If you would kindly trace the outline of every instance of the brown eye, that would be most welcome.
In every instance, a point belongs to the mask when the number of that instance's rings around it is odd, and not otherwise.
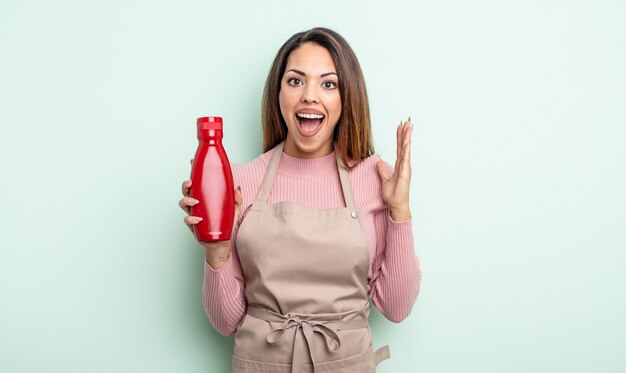
[[[328,81],[323,83],[323,88],[328,89],[333,89],[337,88],[337,84],[336,83],[331,81]]]
[[[287,81],[288,84],[292,86],[296,86],[301,84],[302,83],[300,79],[296,78],[289,78]]]

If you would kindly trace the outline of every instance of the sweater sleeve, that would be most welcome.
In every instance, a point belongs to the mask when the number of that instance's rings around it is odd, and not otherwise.
[[[401,222],[396,222],[391,217],[387,206],[374,212],[373,216],[375,233],[375,253],[372,263],[371,276],[368,286],[369,294],[374,304],[387,319],[394,322],[401,322],[410,314],[419,292],[422,274],[419,260],[414,251],[414,244],[411,219]]]
[[[221,334],[225,336],[233,334],[236,330],[245,313],[246,307],[244,295],[244,281],[240,264],[235,248],[231,248],[231,255],[228,261],[220,270],[215,270],[204,260],[204,279],[202,291],[202,302],[207,315],[216,330]]]

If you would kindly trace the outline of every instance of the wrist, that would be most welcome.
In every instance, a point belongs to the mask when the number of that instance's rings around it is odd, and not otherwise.
[[[230,246],[230,241],[227,241],[212,245],[203,244],[205,251],[205,260],[212,268],[216,270],[221,268],[226,265],[230,258],[231,251]]]
[[[394,209],[390,209],[389,211],[391,219],[396,222],[403,222],[409,220],[411,217],[410,209],[407,207],[408,208]]]

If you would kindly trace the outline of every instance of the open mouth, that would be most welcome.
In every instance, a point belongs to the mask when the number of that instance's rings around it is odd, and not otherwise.
[[[319,130],[324,120],[325,116],[320,114],[304,113],[296,113],[296,119],[300,133],[304,136],[312,136],[316,134]]]

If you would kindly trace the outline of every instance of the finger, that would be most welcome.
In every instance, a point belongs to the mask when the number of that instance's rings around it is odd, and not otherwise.
[[[193,226],[197,224],[204,219],[200,218],[202,217],[189,216],[185,216],[183,220],[184,222],[191,231],[193,232]]]
[[[400,123],[397,127],[396,136],[397,144],[396,151],[397,149],[396,159],[401,157],[401,152],[400,148],[401,140],[401,134],[402,122],[400,122]]]
[[[412,128],[409,121],[406,121],[405,123],[405,127],[403,131],[403,142],[402,146],[404,147],[405,144],[409,141],[410,141],[410,134],[412,130]]]
[[[396,149],[396,159],[394,165],[394,170],[398,169],[400,165],[401,160],[402,156],[402,139],[403,125],[401,120],[399,126],[398,124],[397,133],[397,137],[396,142],[397,140]]]
[[[396,170],[393,172],[397,172],[404,177],[410,176],[410,145],[412,129],[410,125],[410,119],[403,123],[402,134],[402,142],[400,146],[402,150],[401,151],[401,157],[399,161]]]
[[[380,177],[383,183],[387,182],[391,177],[392,176],[390,172],[388,170],[386,165],[384,161],[380,160],[379,160],[376,165],[377,170]]]
[[[234,197],[235,205],[235,218],[237,219],[239,216],[241,208],[242,202],[243,204],[243,199],[240,186],[238,186],[235,190],[235,199]]]
[[[243,198],[240,185],[235,188],[235,217],[234,215],[235,220],[235,224],[240,217],[242,202],[243,204]],[[235,228],[235,226],[233,226],[233,231]]]
[[[398,153],[395,170],[399,170],[402,166],[402,165],[404,157],[404,149],[406,141],[407,129],[410,127],[406,124],[408,123],[406,120],[405,122],[401,122],[400,134],[399,135],[397,147],[398,147]]]
[[[185,196],[189,196],[189,192],[192,183],[191,180],[185,180],[182,184],[181,190],[182,188],[182,194]]]
[[[412,136],[414,128],[413,124],[411,120],[411,117],[409,117],[408,120],[409,131],[408,134],[409,148],[408,146],[409,152],[408,156],[407,154],[409,161],[410,161],[410,145],[412,141]]]
[[[405,145],[404,148],[404,154],[403,161],[406,165],[410,166],[410,158],[411,140],[409,139]]]
[[[236,207],[240,207],[243,201],[242,192],[241,193],[241,188],[239,185],[236,189],[235,187],[235,201]]]
[[[185,197],[180,200],[179,201],[179,207],[189,214],[190,212],[190,207],[197,205],[199,201],[190,197]]]
[[[203,218],[194,216],[185,216],[183,220],[184,220],[185,224],[189,226],[192,226],[199,223],[199,222],[203,220]]]
[[[410,157],[411,139],[412,127],[409,127],[409,129],[407,135],[407,140],[404,145],[403,148],[403,159],[401,169],[402,167],[401,175],[408,178],[410,177],[411,169],[410,161]]]

